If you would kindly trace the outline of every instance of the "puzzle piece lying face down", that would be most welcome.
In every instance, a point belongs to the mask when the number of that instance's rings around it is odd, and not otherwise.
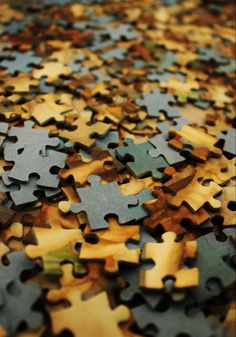
[[[86,212],[91,229],[95,230],[109,227],[108,226],[108,222],[103,218],[107,215],[112,214],[118,215],[120,224],[134,220],[134,216],[132,212],[128,207],[130,205],[134,205],[138,203],[138,199],[132,195],[127,197],[122,194],[116,182],[113,182],[105,185],[101,185],[100,182],[101,178],[97,176],[91,176],[87,179],[91,185],[91,188],[80,188],[76,190],[81,200],[81,203],[76,203],[71,206],[71,210],[75,213]]]

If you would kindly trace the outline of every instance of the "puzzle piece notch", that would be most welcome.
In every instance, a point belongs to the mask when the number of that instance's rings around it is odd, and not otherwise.
[[[88,219],[89,224],[92,230],[108,228],[108,222],[104,220],[105,215],[113,214],[118,215],[120,224],[134,220],[133,215],[131,211],[128,207],[130,205],[136,205],[138,202],[137,198],[133,196],[124,196],[121,192],[117,183],[115,182],[110,183],[103,185],[100,184],[101,177],[95,176],[91,176],[87,179],[91,186],[90,188],[78,188],[77,192],[82,202],[73,204],[71,207],[72,212],[75,213],[86,212]]]
[[[152,269],[144,270],[140,270],[140,286],[147,289],[160,290],[165,288],[165,280],[168,276],[174,278],[174,289],[181,289],[198,286],[199,279],[198,268],[184,269],[184,262],[187,258],[192,259],[196,258],[197,250],[196,242],[192,241],[184,242],[176,242],[176,234],[173,232],[167,232],[162,235],[163,243],[145,243],[142,254],[142,259],[150,259],[154,261],[155,265]]]

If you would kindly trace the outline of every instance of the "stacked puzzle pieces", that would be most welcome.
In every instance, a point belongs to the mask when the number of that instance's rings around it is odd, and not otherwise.
[[[236,141],[234,101],[235,69],[235,3],[227,0],[12,0],[1,0],[0,5],[0,320],[0,337],[235,337],[236,226],[235,169]]]

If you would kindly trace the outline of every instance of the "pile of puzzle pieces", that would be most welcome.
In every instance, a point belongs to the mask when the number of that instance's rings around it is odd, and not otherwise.
[[[131,0],[127,1],[83,0],[0,0],[0,290],[0,337],[181,337],[233,337],[235,320],[236,211],[235,186],[235,122],[233,89],[235,82],[235,57],[234,2],[224,0]]]

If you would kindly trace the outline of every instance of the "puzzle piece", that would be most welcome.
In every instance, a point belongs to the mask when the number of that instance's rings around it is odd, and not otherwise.
[[[0,122],[0,149],[5,139],[8,129],[8,123]]]
[[[3,93],[7,91],[10,91],[14,93],[27,93],[29,92],[33,89],[31,88],[35,88],[39,85],[39,81],[36,79],[32,79],[29,75],[24,73],[20,74],[19,73],[17,77],[10,77],[6,76],[5,78],[2,78],[3,83],[1,84],[0,85],[0,93]]]
[[[14,335],[22,322],[25,322],[28,329],[33,330],[41,326],[42,322],[42,314],[33,309],[33,305],[40,296],[41,292],[37,283],[25,284],[21,282],[20,277],[23,271],[31,269],[36,265],[33,262],[26,258],[24,252],[15,252],[7,255],[10,265],[4,265],[0,262],[0,323],[6,330],[9,336]]]
[[[157,134],[159,135],[154,136],[153,138],[149,139],[149,143],[151,143],[154,147],[149,150],[148,154],[152,157],[157,158],[155,157],[163,156],[170,166],[171,165],[176,165],[183,162],[186,159],[180,155],[182,154],[177,153],[173,148],[169,147],[168,142],[166,142],[161,133],[161,135]]]
[[[195,265],[199,270],[199,284],[197,288],[190,290],[198,304],[206,300],[218,295],[224,289],[228,288],[235,280],[235,271],[223,260],[231,254],[231,249],[227,241],[220,242],[216,240],[212,232],[197,239],[198,255],[196,260]],[[210,281],[214,281],[218,286],[214,286]],[[206,260],[208,262],[206,265]]]
[[[185,144],[194,148],[191,152],[191,155],[196,158],[204,162],[210,154],[216,157],[220,157],[222,152],[222,151],[214,146],[217,140],[216,137],[207,134],[205,130],[201,128],[197,128],[189,125],[184,125],[180,131],[172,129],[169,130],[170,133],[174,133],[177,137],[175,139],[171,139],[169,143],[170,145],[178,150],[183,150]]]
[[[236,130],[232,128],[229,128],[226,134],[222,133],[217,134],[217,138],[222,139],[224,140],[224,144],[223,151],[224,151],[235,156],[236,154],[235,144],[236,136]],[[218,142],[219,141],[215,142],[218,143]]]
[[[91,175],[96,175],[100,176],[103,182],[107,182],[116,181],[118,178],[118,173],[116,169],[113,164],[113,159],[108,151],[100,151],[94,150],[92,153],[92,160],[88,162],[83,162],[76,153],[67,159],[67,164],[69,167],[69,169],[64,169],[60,170],[59,175],[62,179],[66,179],[71,176],[72,176],[75,183],[79,183],[80,186],[83,186],[87,182],[87,178]],[[106,168],[106,164],[109,164],[109,168]]]
[[[106,135],[110,128],[110,125],[106,124],[102,122],[96,122],[92,124],[88,124],[90,123],[92,114],[89,112],[87,112],[83,114],[70,125],[74,128],[76,129],[72,130],[62,130],[59,135],[63,138],[67,139],[71,142],[75,144],[78,144],[85,147],[86,148],[90,148],[94,145],[95,145],[96,140],[94,139],[96,136],[101,137]]]
[[[77,116],[78,112],[76,111],[74,107],[66,102],[63,102],[63,97],[66,101],[67,96],[69,98],[67,95],[57,95],[53,93],[42,95],[35,98],[35,99],[24,104],[21,107],[25,110],[41,125],[43,125],[51,121],[64,122],[66,116],[73,116],[73,115]]]
[[[13,180],[10,180],[8,176],[8,172],[4,172],[2,175],[2,181],[0,181],[0,191],[9,192],[10,196],[13,201],[15,206],[20,206],[32,203],[38,200],[37,193],[38,192],[48,198],[50,198],[56,195],[60,192],[60,188],[51,188],[41,187],[37,186],[38,178],[34,176],[30,176],[29,181],[25,182],[25,183]]]
[[[25,72],[30,72],[32,69],[31,65],[34,64],[38,65],[42,61],[42,57],[37,56],[36,57],[32,51],[28,51],[24,53],[22,53],[14,51],[10,56],[12,58],[4,60],[0,63],[2,67],[6,68],[8,73],[14,74],[16,72],[22,72],[27,73]]]
[[[8,176],[8,178],[18,180],[22,182],[27,182],[32,174],[36,174],[40,177],[36,184],[47,187],[56,188],[59,182],[57,175],[51,173],[50,170],[53,167],[64,167],[64,163],[66,155],[62,153],[45,148],[50,147],[56,147],[59,143],[59,138],[49,138],[48,131],[33,129],[34,122],[26,121],[24,127],[20,128],[12,127],[7,135],[10,137],[17,137],[17,142],[15,143],[9,142],[4,145],[4,157],[6,161],[12,161],[15,163]],[[32,157],[29,164],[28,157]]]
[[[54,62],[50,61],[52,62],[45,62],[41,63],[42,68],[40,69],[33,69],[32,74],[32,75],[34,79],[39,79],[43,77],[47,77],[47,82],[50,83],[57,81],[61,75],[67,76],[67,75],[71,74],[72,70],[71,68],[59,62]]]
[[[235,187],[230,187],[232,186],[227,187],[227,186],[223,188],[221,196],[221,207],[219,211],[219,215],[222,217],[223,221],[223,226],[235,226],[236,222],[236,213],[234,208],[233,207],[233,203],[235,202],[236,198],[236,196]],[[230,205],[230,204],[232,204],[231,208]]]
[[[131,25],[127,24],[121,24],[113,27],[112,25],[108,24],[102,33],[105,35],[109,35],[113,41],[118,41],[122,39],[120,38],[124,38],[127,40],[131,40],[136,38],[137,37],[137,33]]]
[[[159,117],[160,113],[161,112],[165,112],[168,116],[172,118],[179,117],[179,112],[178,108],[170,104],[171,103],[175,103],[174,97],[171,95],[165,93],[161,93],[159,89],[155,89],[153,92],[149,93],[144,93],[143,95],[143,99],[136,99],[135,102],[138,105],[142,107],[145,106],[147,109],[148,115],[151,117]]]
[[[140,286],[145,288],[154,290],[163,289],[166,278],[169,277],[174,278],[174,288],[181,289],[191,287],[196,287],[198,284],[198,268],[184,269],[184,261],[188,258],[192,259],[196,258],[197,249],[196,242],[192,241],[184,242],[175,242],[176,234],[172,232],[167,232],[162,235],[164,243],[145,243],[142,253],[142,259],[152,259],[156,265],[151,269],[140,271]]]
[[[100,293],[85,301],[81,300],[80,292],[76,291],[68,294],[68,299],[72,306],[57,311],[51,312],[52,328],[54,333],[57,334],[68,328],[72,331],[75,337],[80,337],[82,332],[84,337],[93,337],[96,333],[99,325],[99,337],[122,337],[123,335],[118,325],[121,322],[129,319],[130,315],[128,308],[123,305],[118,306],[115,310],[110,309],[108,298],[105,292]]]
[[[96,245],[85,241],[82,243],[79,256],[81,261],[104,261],[104,270],[109,273],[114,273],[118,272],[119,268],[119,263],[139,264],[140,249],[128,249],[125,244],[129,240],[138,241],[140,237],[139,226],[120,226],[115,219],[111,218],[109,220],[109,229],[101,230],[95,234],[92,234],[89,229],[85,231],[86,237],[91,237],[97,241]]]
[[[157,311],[153,309],[148,306],[143,304],[132,309],[132,313],[137,323],[141,330],[145,332],[145,328],[146,328],[150,325],[154,325],[160,337],[176,337],[181,334],[187,336],[196,337],[200,336],[209,337],[213,336],[213,330],[202,312],[199,308],[194,308],[194,313],[187,315],[183,304],[172,304],[167,310],[163,311]]]
[[[217,63],[218,64],[223,64],[223,65],[228,63],[228,59],[223,55],[219,54],[219,53],[215,47],[207,47],[205,48],[199,48],[198,50],[199,56],[199,60],[208,62],[213,61]]]
[[[159,226],[157,225],[161,225],[165,231],[173,231],[178,235],[184,233],[186,237],[190,240],[196,238],[196,233],[194,230],[195,226],[200,226],[209,219],[209,215],[205,209],[201,208],[193,214],[186,205],[182,205],[177,210],[173,208],[169,207],[168,201],[172,198],[172,195],[168,193],[164,193],[161,187],[154,188],[154,193],[158,198],[144,203],[144,207],[152,214],[144,220],[144,225],[152,230],[153,230]],[[181,224],[185,221],[184,220],[190,222],[193,227],[192,229],[189,225],[188,230]]]
[[[174,172],[170,174],[171,175],[171,179],[167,181],[167,182],[163,184],[164,189],[171,193],[177,194],[176,193],[180,190],[181,190],[186,187],[190,184],[194,176],[195,176],[196,170],[193,166],[189,165],[188,166],[183,169],[183,170],[179,172],[175,171],[176,170],[171,167],[169,170],[170,171],[171,170]],[[166,172],[168,169],[168,167],[165,171],[165,173],[168,177],[168,171],[167,173]]]
[[[215,199],[215,195],[219,194],[223,190],[219,185],[212,181],[206,186],[201,185],[198,181],[197,177],[194,177],[190,184],[186,187],[178,192],[171,200],[170,198],[169,202],[171,206],[177,207],[181,206],[184,201],[195,213],[200,208],[207,203],[214,209],[218,209],[221,207],[221,203],[219,200]]]
[[[43,266],[43,267],[45,274],[49,275],[58,276],[62,276],[62,263],[69,263],[73,264],[73,270],[76,275],[80,275],[85,273],[86,271],[85,267],[80,263],[78,257],[79,257],[78,253],[74,247],[74,243],[70,242],[69,244],[61,248],[54,251],[52,251],[42,256]]]
[[[42,152],[42,155],[45,155],[46,147],[50,147],[54,148],[54,147],[58,146],[60,141],[59,138],[55,137],[49,138],[49,131],[40,129],[33,128],[35,122],[29,121],[24,122],[24,127],[11,127],[8,133],[8,137],[11,138],[16,137],[18,142],[12,143],[8,142],[4,148],[4,155],[7,159],[4,160],[13,161],[22,151],[26,149],[30,149],[33,151]]]
[[[53,213],[45,207],[41,212],[42,220],[39,215],[35,220],[30,214],[28,217],[24,216],[23,220],[30,224],[34,224],[33,230],[31,235],[33,235],[35,244],[28,244],[25,249],[25,254],[32,259],[43,256],[49,253],[62,248],[72,241],[77,242],[82,242],[82,235],[80,229],[76,228],[71,228],[71,222],[70,224],[71,217],[67,218],[61,216],[58,220],[57,216],[55,220],[52,218],[47,216]],[[66,229],[62,227],[63,225],[68,227]],[[41,225],[45,227],[36,227]],[[49,212],[48,215],[45,211]]]
[[[203,181],[212,180],[216,183],[220,185],[225,185],[231,178],[231,174],[229,166],[231,166],[222,158],[208,158],[208,160],[204,163],[199,163],[196,168],[196,176],[202,179]]]
[[[119,222],[122,224],[133,220],[133,215],[131,211],[128,207],[128,205],[135,205],[138,201],[136,197],[132,196],[127,197],[122,194],[117,183],[115,182],[109,183],[105,185],[100,185],[100,177],[96,176],[91,176],[87,179],[91,186],[90,188],[78,188],[77,192],[82,202],[73,204],[71,207],[72,212],[75,213],[86,212],[88,219],[89,224],[92,230],[108,228],[108,223],[104,219],[105,216],[111,214],[116,214],[119,218]]]
[[[146,175],[151,174],[154,179],[161,179],[162,175],[163,174],[159,171],[168,165],[167,161],[161,156],[157,158],[152,158],[154,157],[149,156],[148,151],[152,149],[152,145],[147,142],[139,144],[134,144],[132,139],[125,139],[124,143],[128,146],[119,148],[115,151],[118,156],[118,158],[125,159],[127,158],[127,163],[126,165],[130,172],[135,175],[136,178],[140,178]]]

